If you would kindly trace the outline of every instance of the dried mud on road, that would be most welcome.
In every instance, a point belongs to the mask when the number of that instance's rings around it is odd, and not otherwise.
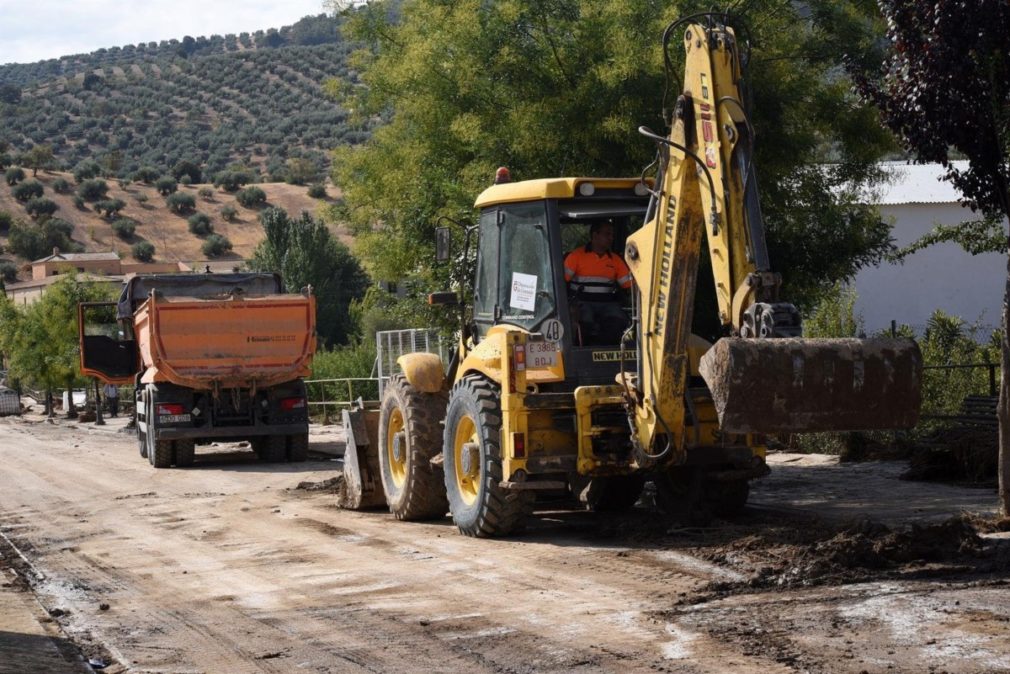
[[[30,419],[0,419],[0,554],[85,658],[102,657],[111,672],[632,672],[1010,672],[1010,542],[990,527],[993,491],[900,481],[901,464],[880,462],[840,465],[828,456],[775,455],[772,475],[755,485],[751,504],[740,518],[691,528],[672,525],[647,508],[607,516],[546,504],[522,535],[503,541],[460,537],[449,522],[401,523],[384,513],[355,513],[335,507],[340,462],[322,458],[302,464],[262,464],[246,449],[226,445],[199,452],[197,465],[187,470],[155,470],[139,457],[133,436],[65,421],[50,424]],[[0,662],[0,672],[42,671],[30,660]]]

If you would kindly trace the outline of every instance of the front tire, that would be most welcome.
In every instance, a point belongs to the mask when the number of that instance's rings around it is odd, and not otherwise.
[[[500,393],[497,386],[479,376],[467,376],[457,383],[451,391],[447,409],[444,433],[444,471],[446,488],[453,520],[462,534],[479,537],[504,536],[520,528],[532,510],[534,495],[530,492],[511,492],[501,488],[502,468]]]
[[[304,433],[294,434],[287,437],[287,457],[290,462],[302,462],[306,461],[308,457],[309,439],[308,432]]]
[[[443,517],[449,508],[441,470],[432,465],[430,460],[442,450],[442,435],[438,426],[446,410],[446,397],[444,393],[423,393],[414,388],[403,375],[394,375],[387,385],[380,410],[378,437],[380,445],[378,453],[382,484],[391,513],[399,520],[423,520]]]

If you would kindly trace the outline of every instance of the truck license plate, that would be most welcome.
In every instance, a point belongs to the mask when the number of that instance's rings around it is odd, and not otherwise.
[[[527,342],[527,367],[532,368],[546,368],[558,366],[558,354],[560,347],[558,342]]]
[[[158,417],[159,423],[166,424],[187,423],[191,421],[191,414],[180,414],[178,415],[161,415]]]

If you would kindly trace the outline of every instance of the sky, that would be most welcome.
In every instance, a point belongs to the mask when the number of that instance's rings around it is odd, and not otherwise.
[[[233,33],[250,32],[289,25],[306,15],[316,15],[324,11],[323,0],[206,0],[202,2],[182,0],[0,0],[0,63],[27,63],[105,48],[145,42]]]

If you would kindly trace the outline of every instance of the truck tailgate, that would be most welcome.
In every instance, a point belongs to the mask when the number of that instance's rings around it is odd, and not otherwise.
[[[315,298],[298,295],[274,295],[262,297],[209,300],[205,299],[152,297],[139,307],[135,315],[135,328],[145,372],[142,379],[144,383],[166,381],[196,389],[268,386],[308,375],[315,348]]]

